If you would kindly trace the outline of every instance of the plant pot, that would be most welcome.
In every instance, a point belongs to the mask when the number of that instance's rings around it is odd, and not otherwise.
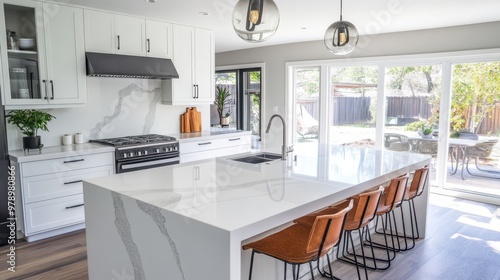
[[[422,138],[428,139],[432,139],[432,134],[424,134],[423,133]]]
[[[220,119],[220,124],[221,126],[225,126],[229,125],[229,117],[223,117],[221,118]]]
[[[23,148],[24,150],[35,149],[41,149],[41,136],[36,136],[34,137],[23,137]]]

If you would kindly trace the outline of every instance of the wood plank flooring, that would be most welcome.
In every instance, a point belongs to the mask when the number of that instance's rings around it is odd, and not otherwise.
[[[500,280],[500,207],[433,194],[430,197],[430,205],[427,238],[418,242],[413,250],[399,253],[386,272],[369,271],[369,279],[406,280]],[[57,279],[71,280],[88,279],[85,234],[84,230],[52,238],[30,243],[19,241],[16,246],[16,272],[8,272],[6,260],[8,251],[8,246],[0,247],[0,279]],[[356,269],[352,266],[339,262],[333,262],[334,274],[344,280],[357,279]],[[191,279],[195,280],[220,280],[218,279]]]

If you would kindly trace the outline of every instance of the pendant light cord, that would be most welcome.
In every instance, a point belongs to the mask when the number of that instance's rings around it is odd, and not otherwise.
[[[342,21],[342,9],[343,11],[342,4],[342,0],[340,2],[340,21]]]

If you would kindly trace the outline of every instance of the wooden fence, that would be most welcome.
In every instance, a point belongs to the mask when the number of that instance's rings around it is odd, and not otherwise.
[[[371,115],[369,110],[371,101],[370,97],[335,97],[333,107],[333,125],[353,124],[367,122],[371,120]],[[387,97],[387,117],[411,118],[420,119],[428,119],[431,115],[431,107],[428,101],[428,97]],[[496,135],[500,132],[500,102],[485,118],[478,129],[477,133],[483,135],[491,134]],[[298,104],[303,106],[311,116],[317,120],[319,119],[319,102],[315,99],[302,99],[297,101]],[[469,120],[468,115],[465,119]]]

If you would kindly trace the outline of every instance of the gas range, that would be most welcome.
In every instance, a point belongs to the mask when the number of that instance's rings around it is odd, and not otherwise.
[[[103,139],[90,140],[90,142],[116,147],[115,148],[116,173],[120,173],[144,169],[179,163],[179,144],[176,138],[157,134],[149,134],[145,135],[131,136]]]

